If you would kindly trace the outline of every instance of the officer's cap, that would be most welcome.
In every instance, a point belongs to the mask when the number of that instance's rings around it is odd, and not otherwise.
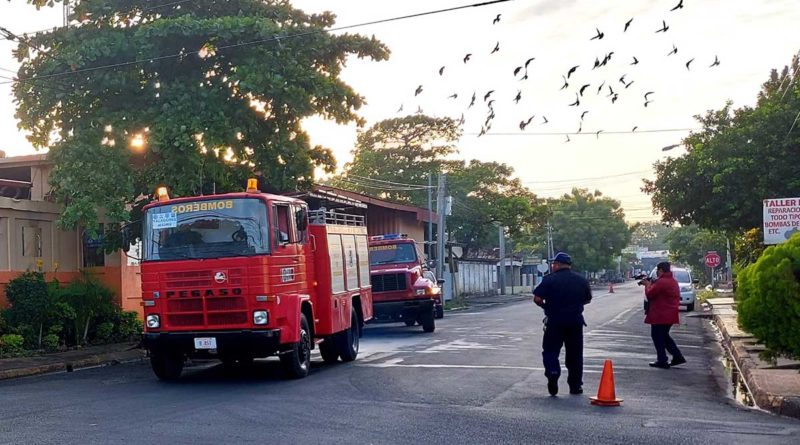
[[[569,265],[571,265],[572,261],[570,255],[564,252],[558,252],[555,256],[551,261]]]

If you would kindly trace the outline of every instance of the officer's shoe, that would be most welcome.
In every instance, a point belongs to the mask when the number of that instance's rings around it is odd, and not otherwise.
[[[662,362],[656,361],[655,362],[651,362],[650,361],[649,366],[657,368],[665,369],[669,369],[670,368],[670,364],[666,362]]]
[[[679,365],[684,364],[686,363],[686,359],[684,357],[680,356],[681,357],[673,357],[673,358],[670,363],[670,366],[675,366]]]
[[[579,387],[571,387],[569,392],[570,394],[575,395],[583,394],[583,391],[582,387],[578,386]]]
[[[558,377],[556,376],[549,376],[547,377],[548,381],[547,386],[549,394],[552,396],[556,396],[558,392]]]

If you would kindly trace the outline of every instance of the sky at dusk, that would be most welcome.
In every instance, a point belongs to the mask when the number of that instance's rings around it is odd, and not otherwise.
[[[728,99],[736,106],[751,105],[772,68],[783,68],[800,49],[800,8],[795,0],[684,0],[682,9],[670,11],[679,0],[517,0],[499,4],[356,28],[346,31],[375,36],[390,48],[392,55],[387,62],[351,59],[341,77],[368,101],[360,113],[370,125],[380,120],[421,111],[429,115],[459,118],[464,114],[464,135],[458,143],[460,158],[502,162],[513,166],[522,182],[540,196],[557,196],[575,186],[597,189],[623,202],[629,221],[654,220],[648,197],[640,192],[642,177],[652,177],[652,163],[666,155],[681,155],[681,147],[664,154],[660,148],[677,143],[698,125],[693,116],[723,106]],[[294,0],[293,5],[307,12],[333,11],[337,16],[337,27],[469,4],[465,1]],[[18,34],[61,25],[61,7],[37,11],[22,0],[0,3],[0,24]],[[341,168],[350,159],[358,128],[311,118],[304,123],[314,142],[332,148]],[[10,85],[0,84],[0,147],[10,156],[35,152],[17,128]],[[11,53],[14,43],[0,40],[0,76],[12,77],[18,66]],[[491,89],[495,116],[488,134],[478,136],[489,112],[484,96]],[[525,80],[512,72],[534,56]],[[612,52],[606,65],[592,70],[596,60]],[[563,89],[564,78],[572,66],[578,66]],[[519,123],[533,117],[523,132]],[[477,97],[475,106],[468,108],[473,92]],[[605,37],[590,41],[599,29]],[[608,85],[618,96],[613,104]],[[656,33],[665,23],[670,27],[666,32]],[[467,52],[473,55],[467,63],[462,62]],[[629,29],[623,33],[625,23],[632,18]],[[720,66],[709,67],[718,57]],[[423,93],[413,95],[420,84]],[[588,84],[581,97],[578,90]],[[499,52],[489,54],[499,44]]]

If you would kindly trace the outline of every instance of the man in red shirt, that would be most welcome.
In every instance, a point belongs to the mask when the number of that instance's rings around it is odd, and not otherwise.
[[[645,323],[651,324],[651,335],[657,354],[657,360],[648,364],[652,367],[667,369],[687,362],[678,347],[669,334],[672,325],[679,324],[680,290],[679,285],[673,277],[669,262],[662,262],[657,265],[656,273],[657,277],[653,282],[648,279],[643,280],[648,306],[646,313]],[[668,362],[667,351],[673,356],[672,361]]]

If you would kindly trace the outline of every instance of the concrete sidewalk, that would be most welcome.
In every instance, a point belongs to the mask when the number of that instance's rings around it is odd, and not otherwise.
[[[775,364],[760,360],[759,353],[765,348],[751,335],[738,327],[735,301],[730,294],[725,297],[709,299],[705,302],[711,308],[715,323],[719,328],[723,337],[723,344],[727,348],[740,371],[758,407],[778,414],[800,419],[800,362],[786,359],[781,359]]]
[[[110,345],[94,346],[63,352],[26,357],[8,358],[0,359],[0,380],[29,376],[40,374],[65,371],[70,372],[75,369],[145,360],[145,351],[138,347],[137,343],[120,343]]]

